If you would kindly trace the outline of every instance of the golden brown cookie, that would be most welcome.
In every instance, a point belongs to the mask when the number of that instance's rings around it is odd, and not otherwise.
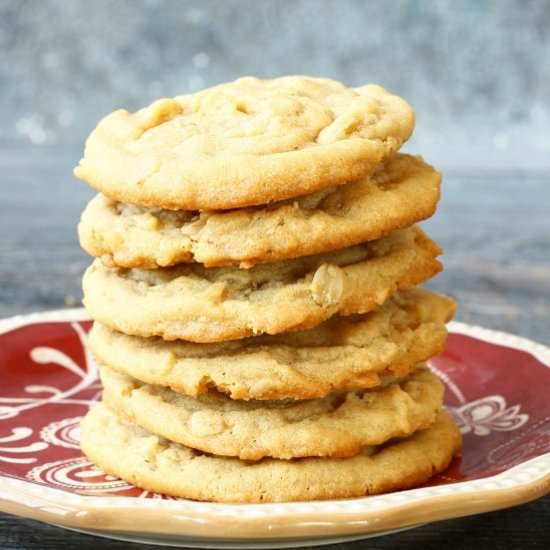
[[[284,459],[312,456],[346,457],[355,455],[365,446],[378,445],[392,438],[408,436],[433,424],[443,400],[443,386],[436,376],[423,366],[407,377],[395,381],[382,388],[368,391],[337,392],[320,399],[300,401],[238,401],[216,392],[208,392],[196,398],[177,393],[162,386],[146,384],[101,365],[101,379],[104,387],[103,400],[113,412],[150,432],[187,446],[217,455],[238,457],[242,459],[257,460],[267,456]]]
[[[194,261],[209,267],[237,264],[247,268],[259,263],[268,263],[343,248],[379,238],[393,230],[407,227],[434,214],[439,195],[440,174],[418,157],[397,155],[360,180],[337,188],[329,188],[314,194],[262,206],[226,211],[175,211],[150,208],[121,203],[99,194],[86,207],[79,226],[80,243],[92,256],[101,257],[108,266],[153,268]]]
[[[175,267],[152,270],[109,268],[96,259],[83,278],[84,303],[92,318],[125,334],[143,336],[162,336],[165,340],[182,339],[195,342],[217,342],[266,333],[271,334],[311,328],[337,313],[344,315],[367,312],[375,308],[398,290],[415,286],[442,270],[436,257],[442,251],[418,227],[394,232],[379,240],[328,253],[257,266],[247,270],[234,267],[206,268],[200,264],[184,264]]]
[[[380,376],[401,376],[413,369],[415,365],[443,351],[446,339],[445,323],[452,317],[456,306],[451,299],[422,289],[413,289],[399,293],[376,310],[365,315],[346,318],[335,317],[311,330],[272,336],[263,336],[215,344],[198,344],[183,342],[166,342],[158,338],[144,338],[128,336],[96,323],[90,333],[89,345],[99,362],[147,383],[167,386],[180,393],[196,396],[213,389],[227,394],[234,399],[306,399],[322,397],[334,391],[370,388],[380,384]]]
[[[87,140],[84,156],[74,174],[110,197],[119,201],[164,208],[195,210],[227,209],[266,203],[311,193],[365,176],[381,161],[393,155],[413,131],[415,114],[404,100],[375,85],[349,89],[336,81],[302,76],[293,76],[267,80],[244,78],[199,92],[170,99],[161,99],[135,113],[117,110],[103,119]]]
[[[101,402],[89,411],[82,423],[81,447],[84,453],[106,473],[117,476],[144,489],[174,496],[200,500],[226,502],[273,502],[356,497],[415,487],[445,469],[461,448],[461,434],[448,414],[442,410],[433,426],[408,437],[380,447],[367,447],[362,453],[350,458],[306,458],[291,460],[265,459],[255,462],[206,454],[154,435],[117,417]]]

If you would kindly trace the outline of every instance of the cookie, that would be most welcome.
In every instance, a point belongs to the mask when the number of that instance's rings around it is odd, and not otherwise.
[[[301,401],[237,401],[215,392],[208,392],[197,398],[182,395],[164,387],[146,384],[102,365],[103,400],[113,412],[151,432],[187,446],[217,455],[236,456],[242,459],[257,460],[267,456],[284,459],[313,456],[347,457],[355,455],[365,446],[378,445],[392,438],[408,436],[419,430],[428,428],[434,421],[443,399],[443,385],[427,368],[420,368],[408,376],[377,390],[333,393],[321,399]]]
[[[164,208],[194,210],[228,209],[266,203],[315,192],[328,187],[344,184],[367,174],[381,161],[392,156],[411,134],[414,126],[414,112],[404,100],[375,85],[349,89],[334,80],[295,76],[268,80],[244,78],[199,92],[170,99],[161,99],[135,113],[120,109],[104,118],[88,138],[83,159],[74,171],[75,175],[110,197],[119,201]]]
[[[89,411],[82,423],[81,447],[84,453],[106,473],[117,476],[144,489],[169,495],[197,500],[225,502],[276,502],[357,497],[387,492],[417,486],[445,469],[461,448],[461,434],[448,414],[441,410],[434,425],[409,437],[380,447],[368,447],[352,458],[305,458],[292,460],[266,459],[254,462],[207,454],[157,436],[119,418],[101,402]]]
[[[206,268],[200,264],[184,264],[175,267],[153,270],[108,268],[97,259],[83,277],[84,303],[92,318],[125,334],[144,336],[161,336],[166,340],[181,339],[202,343],[223,341],[266,333],[271,334],[312,328],[337,313],[344,315],[367,312],[382,303],[398,289],[409,288],[422,282],[441,270],[441,265],[435,257],[442,251],[418,228],[396,231],[379,240],[332,252],[271,264],[259,265],[247,270],[234,267]]]
[[[194,261],[209,267],[237,264],[244,267],[329,251],[376,239],[395,229],[407,227],[434,214],[439,195],[441,175],[418,157],[398,155],[379,166],[367,177],[337,188],[332,187],[310,195],[269,205],[226,211],[177,211],[156,209],[121,203],[99,194],[86,207],[79,226],[80,244],[90,255],[102,258],[108,266],[154,268]]]
[[[443,351],[446,339],[445,323],[453,316],[455,305],[452,299],[421,289],[400,292],[376,310],[365,315],[345,318],[335,317],[308,331],[269,336],[263,336],[216,344],[198,344],[183,342],[166,342],[158,338],[143,338],[128,336],[96,323],[89,336],[89,347],[101,363],[150,384],[167,386],[180,393],[197,396],[212,389],[227,394],[232,398],[267,400],[320,398],[334,391],[368,388],[380,385],[380,376],[401,376],[413,369],[415,365]]]

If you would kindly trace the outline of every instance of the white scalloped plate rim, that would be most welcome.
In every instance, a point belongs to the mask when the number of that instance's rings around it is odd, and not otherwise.
[[[148,515],[157,511],[171,512],[172,530],[168,532],[146,530],[147,535],[193,536],[214,541],[212,528],[217,526],[221,536],[218,540],[231,541],[227,537],[227,521],[239,528],[240,540],[249,537],[268,539],[280,538],[273,526],[284,527],[285,537],[326,537],[377,534],[422,523],[494,510],[529,501],[544,495],[550,491],[550,452],[524,462],[496,475],[485,478],[432,487],[426,487],[382,495],[344,500],[267,504],[225,504],[175,500],[139,499],[132,497],[104,497],[75,495],[56,489],[0,475],[0,509],[68,527],[92,530],[98,529],[96,513],[143,512]],[[519,336],[459,322],[450,322],[449,332],[466,335],[488,342],[524,351],[536,357],[541,363],[550,368],[550,348]],[[90,319],[83,308],[26,314],[0,320],[0,334],[26,325],[47,322],[85,321]],[[101,532],[122,531],[131,535],[126,527],[115,520],[108,526],[102,525]],[[392,513],[402,519],[379,521],[379,517]],[[205,528],[210,535],[201,535]],[[431,513],[418,513],[430,509]]]

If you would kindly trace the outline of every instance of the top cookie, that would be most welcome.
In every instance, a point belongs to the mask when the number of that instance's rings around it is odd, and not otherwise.
[[[414,112],[404,100],[375,85],[349,89],[337,81],[298,76],[261,80],[249,77],[214,87],[195,94],[159,100],[135,113],[118,110],[103,119],[87,140],[85,154],[74,174],[115,200],[155,207],[198,210],[227,209],[267,203],[311,193],[332,186],[340,185],[364,176],[382,160],[391,156],[411,134],[414,126]]]

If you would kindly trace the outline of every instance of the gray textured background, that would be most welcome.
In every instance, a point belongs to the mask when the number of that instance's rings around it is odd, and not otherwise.
[[[68,145],[77,152],[84,139],[100,117],[120,106],[133,110],[159,96],[171,96],[248,74],[267,78],[291,72],[334,77],[352,85],[375,81],[406,97],[416,109],[418,117],[417,132],[408,150],[418,151],[442,168],[458,169],[549,171],[550,163],[550,1],[542,0],[432,0],[428,1],[296,0],[206,0],[202,1],[152,0],[0,0],[0,147],[35,145]]]

